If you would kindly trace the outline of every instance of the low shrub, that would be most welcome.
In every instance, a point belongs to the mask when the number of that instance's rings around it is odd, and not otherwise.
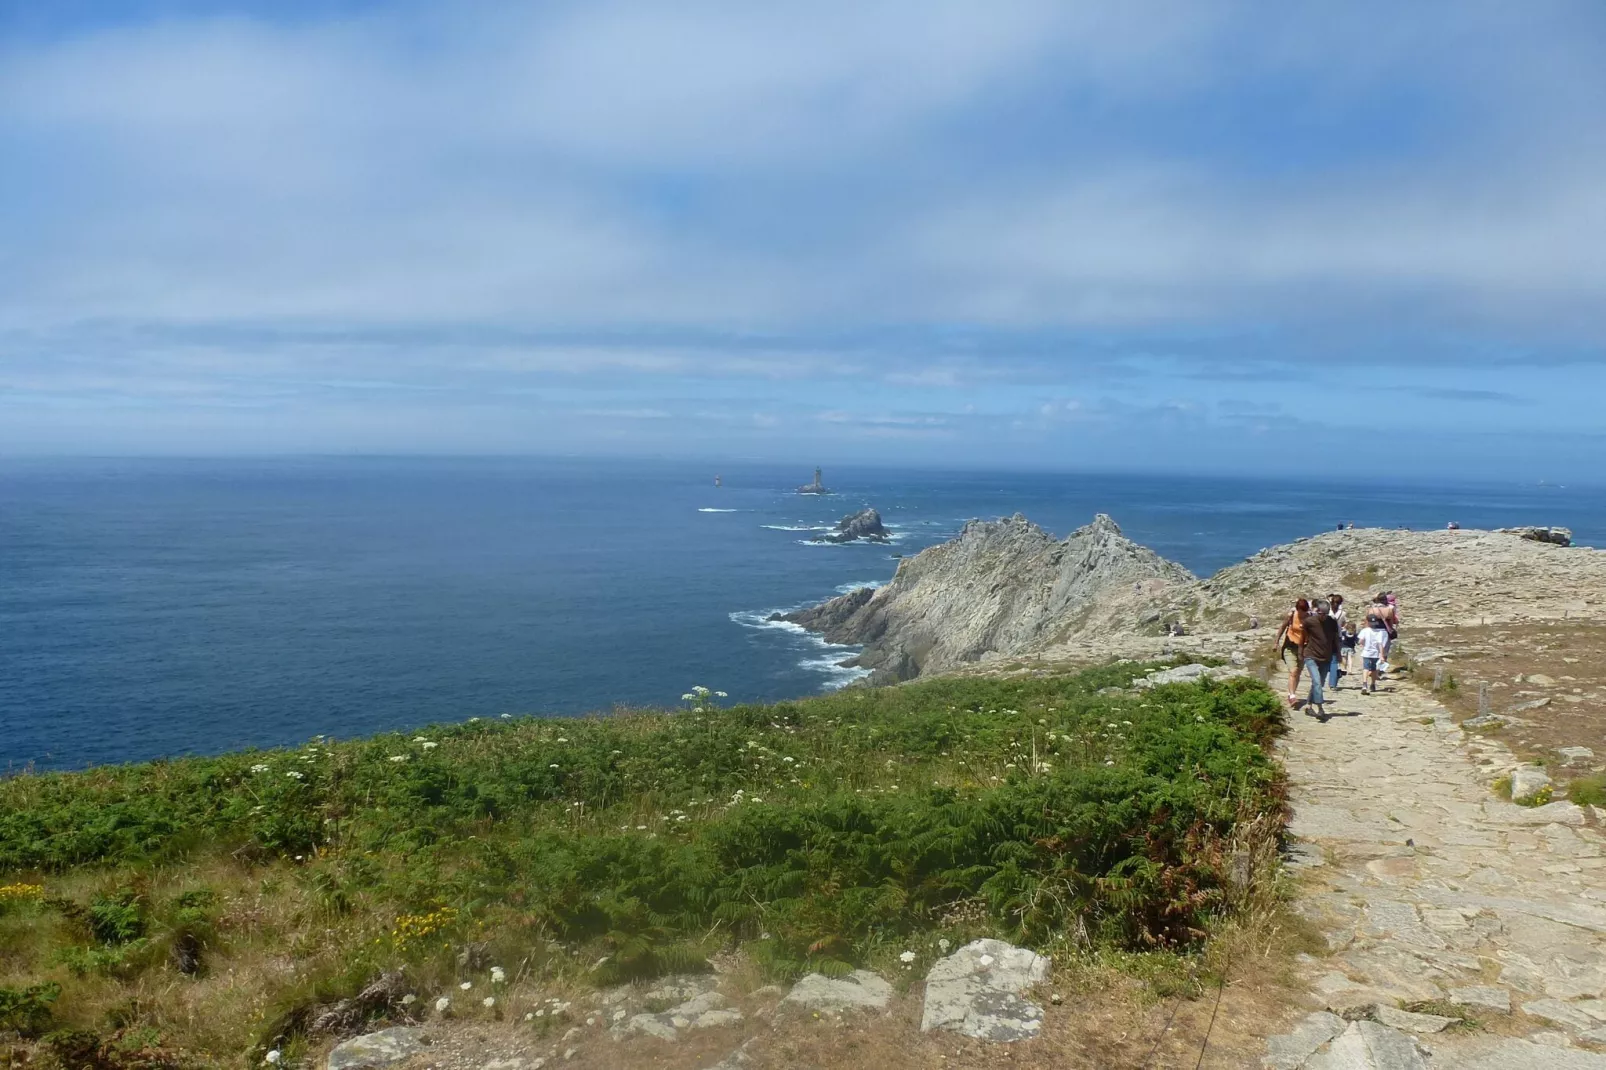
[[[1242,823],[1281,811],[1284,784],[1265,747],[1282,728],[1283,707],[1266,687],[1246,679],[1123,690],[1156,666],[1127,664],[1057,678],[953,678],[761,706],[715,707],[713,692],[685,711],[573,719],[482,720],[354,741],[0,780],[0,872],[45,872],[45,885],[92,867],[104,891],[83,907],[66,894],[51,898],[97,941],[56,952],[74,972],[128,978],[156,968],[198,973],[202,947],[239,963],[252,947],[309,960],[299,987],[262,993],[271,1013],[234,1031],[276,1045],[315,1018],[314,1007],[355,996],[378,971],[407,970],[425,988],[495,933],[510,960],[549,963],[599,984],[698,967],[720,946],[740,945],[770,974],[840,973],[925,934],[997,935],[1042,946],[1067,938],[1108,948],[1163,949],[1193,945],[1233,901],[1229,843]],[[216,895],[181,874],[225,866],[236,891]]]

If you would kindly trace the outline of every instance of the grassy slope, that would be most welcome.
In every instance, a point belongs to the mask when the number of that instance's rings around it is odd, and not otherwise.
[[[0,783],[0,883],[25,889],[0,896],[0,1021],[29,985],[61,985],[48,1021],[13,1011],[11,1028],[123,1029],[133,1045],[165,1044],[221,1061],[294,1033],[312,1007],[350,993],[384,969],[405,969],[410,987],[429,994],[455,981],[464,947],[527,975],[605,982],[697,965],[708,952],[736,945],[772,975],[893,963],[900,948],[989,933],[1048,947],[1070,939],[1111,947],[1179,947],[1199,937],[1224,904],[1224,854],[1235,824],[1281,806],[1281,779],[1263,749],[1281,721],[1275,696],[1251,682],[1179,686],[1138,695],[1097,693],[1145,669],[1128,664],[1067,677],[1024,680],[948,679],[763,706],[570,720],[480,721],[358,741],[9,779]],[[199,957],[198,974],[180,972],[186,954]]]

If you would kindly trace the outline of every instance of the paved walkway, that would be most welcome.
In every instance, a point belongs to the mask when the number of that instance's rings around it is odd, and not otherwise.
[[[1462,730],[1427,692],[1397,682],[1384,694],[1366,697],[1345,689],[1331,708],[1343,713],[1323,723],[1296,712],[1282,748],[1294,790],[1291,840],[1305,888],[1297,908],[1323,931],[1333,955],[1310,960],[1312,1003],[1327,1008],[1305,1020],[1296,1034],[1272,1039],[1268,1067],[1426,1067],[1465,1070],[1606,1070],[1606,841],[1600,817],[1564,801],[1529,809],[1500,800],[1490,786],[1516,764],[1503,746]],[[1396,1009],[1424,1005],[1430,1010],[1467,1015],[1475,1026],[1443,1028],[1443,1018],[1401,1016]]]

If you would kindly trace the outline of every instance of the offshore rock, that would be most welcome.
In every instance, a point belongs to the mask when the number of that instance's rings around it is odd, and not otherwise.
[[[1017,994],[1047,979],[1050,959],[995,939],[979,939],[935,963],[927,977],[921,1029],[927,1031],[937,1028],[952,1030],[974,1038],[1007,1042],[1035,1037],[1041,1029],[1042,1008]]]
[[[1194,581],[1188,570],[1125,538],[1113,520],[1102,514],[1061,542],[1018,514],[998,521],[970,521],[956,538],[902,560],[892,581],[878,590],[861,589],[813,607],[779,617],[821,634],[830,642],[863,646],[865,651],[850,663],[873,670],[872,683],[887,683],[948,670],[995,655],[1009,655],[1038,649],[1083,631],[1125,630],[1170,587]]]
[[[809,541],[831,543],[848,543],[858,541],[881,543],[887,543],[891,541],[878,511],[873,508],[867,508],[842,518],[831,532],[814,537]]]

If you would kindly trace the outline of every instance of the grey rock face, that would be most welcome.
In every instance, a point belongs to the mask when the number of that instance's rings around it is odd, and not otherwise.
[[[1594,751],[1588,747],[1578,746],[1561,747],[1558,753],[1570,764],[1577,762],[1588,762],[1594,758]]]
[[[1511,1012],[1511,996],[1507,989],[1489,986],[1472,986],[1451,989],[1449,995],[1450,1002],[1455,1005],[1468,1007],[1478,1010],[1506,1014]]]
[[[1513,802],[1521,803],[1532,799],[1551,786],[1551,780],[1542,768],[1535,766],[1519,766],[1511,775],[1511,797]]]
[[[1337,1015],[1323,1011],[1309,1015],[1299,1023],[1291,1033],[1268,1038],[1268,1054],[1262,1058],[1262,1065],[1270,1070],[1299,1070],[1310,1056],[1346,1029],[1349,1023]]]
[[[890,535],[886,530],[879,512],[873,508],[867,508],[858,512],[842,518],[838,523],[834,531],[815,537],[810,541],[832,543],[846,543],[860,541],[883,543],[890,542]]]
[[[1379,1005],[1376,1010],[1377,1020],[1382,1024],[1398,1030],[1421,1034],[1429,1034],[1441,1032],[1449,1026],[1462,1021],[1462,1019],[1407,1011],[1384,1005]]]
[[[1510,1038],[1502,1038],[1470,1057],[1455,1062],[1453,1070],[1606,1070],[1606,1056],[1578,1050],[1556,1048]]]
[[[782,1002],[814,1010],[840,1011],[845,1010],[879,1010],[887,1007],[892,995],[891,985],[876,974],[865,970],[855,970],[844,978],[832,979],[818,973],[812,973],[800,979]]]
[[[416,1027],[393,1027],[350,1039],[335,1047],[328,1056],[327,1070],[366,1070],[388,1066],[401,1061],[422,1050],[425,1046],[424,1030]]]
[[[740,1011],[726,1007],[726,997],[709,987],[712,982],[699,979],[694,982],[668,982],[647,994],[647,999],[679,998],[699,987],[703,990],[665,1011],[639,1013],[628,1016],[611,1027],[610,1032],[616,1040],[635,1034],[643,1034],[669,1041],[676,1041],[683,1031],[729,1025],[743,1020]]]
[[[1526,526],[1495,529],[1501,533],[1515,535],[1522,539],[1565,547],[1572,545],[1572,529],[1561,527],[1535,526]]]
[[[1173,683],[1189,683],[1204,679],[1219,679],[1244,675],[1244,670],[1235,666],[1226,666],[1212,667],[1199,664],[1188,664],[1152,673],[1133,682],[1133,687],[1142,690]]]
[[[1352,1023],[1323,1050],[1312,1055],[1303,1065],[1311,1070],[1427,1070],[1428,1065],[1416,1042],[1405,1034],[1376,1022],[1361,1021]]]
[[[1184,568],[1125,538],[1111,518],[1102,515],[1060,542],[1018,514],[998,521],[970,521],[958,537],[903,560],[892,581],[875,592],[863,589],[781,618],[822,634],[828,641],[865,646],[856,664],[874,670],[873,683],[904,680],[974,662],[989,654],[1009,655],[1039,648],[1084,627],[1097,630],[1101,614],[1131,610],[1170,585],[1192,583],[1193,577]]]
[[[956,1031],[974,1038],[1008,1042],[1033,1037],[1040,1031],[1043,1009],[1017,994],[1047,979],[1050,959],[998,940],[984,939],[971,942],[938,962],[928,972],[921,1029],[925,1031],[938,1028]]]

